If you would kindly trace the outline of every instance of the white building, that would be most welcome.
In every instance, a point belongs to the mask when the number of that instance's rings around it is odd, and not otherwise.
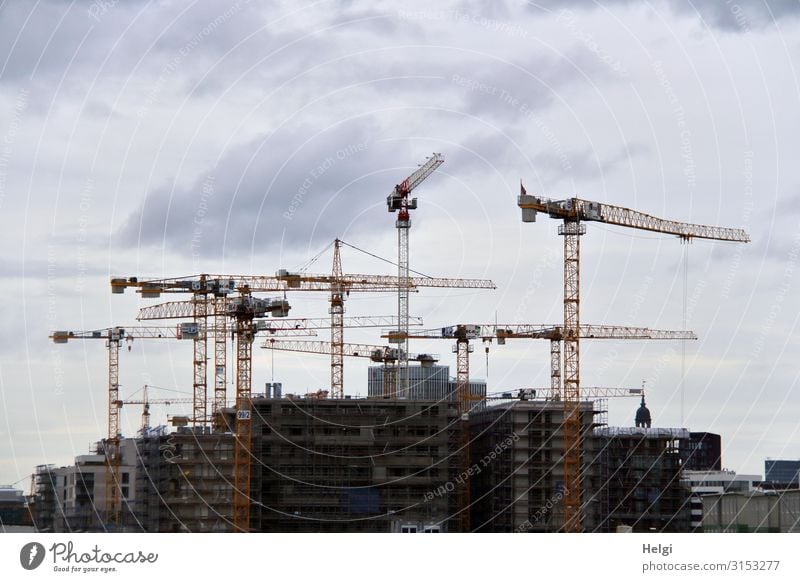
[[[800,532],[800,490],[769,491],[731,492],[706,495],[702,497],[703,509],[703,531],[716,533],[791,532]]]
[[[105,520],[106,480],[107,471],[104,453],[77,455],[73,465],[59,467],[45,466],[43,471],[35,476],[39,497],[39,510],[43,519],[37,525],[40,530],[56,532],[85,531],[102,531]],[[119,481],[123,516],[129,505],[133,504],[135,495],[136,445],[134,439],[122,439],[120,443],[121,461]]]
[[[720,471],[683,471],[681,483],[691,491],[690,502],[692,532],[700,529],[703,524],[703,496],[711,494],[720,494],[728,492],[745,493],[753,491],[757,482],[761,481],[761,475],[740,475],[733,471],[724,470]]]

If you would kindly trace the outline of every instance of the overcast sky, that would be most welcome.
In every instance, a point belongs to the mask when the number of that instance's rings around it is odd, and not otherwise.
[[[795,68],[800,50],[800,2],[787,0],[607,2],[408,2],[350,1],[0,1],[0,275],[7,292],[0,306],[0,483],[18,482],[43,463],[66,464],[106,433],[105,351],[102,342],[48,343],[48,331],[136,324],[137,295],[110,296],[108,275],[173,276],[204,272],[262,274],[303,265],[338,237],[383,258],[397,256],[395,216],[386,212],[385,195],[432,152],[443,152],[446,163],[416,191],[420,205],[411,218],[411,267],[429,275],[492,278],[497,291],[437,290],[411,295],[411,311],[431,327],[468,322],[550,323],[562,319],[562,240],[550,218],[523,225],[516,201],[521,178],[528,191],[557,199],[575,195],[677,220],[747,229],[754,241],[746,246],[698,241],[688,246],[671,237],[590,223],[582,240],[582,322],[681,329],[685,321],[701,338],[684,346],[661,342],[583,343],[583,385],[638,387],[646,380],[655,425],[722,433],[724,466],[744,473],[762,473],[764,458],[800,458],[797,322],[800,185],[800,86]],[[128,398],[146,383],[187,393],[191,387],[191,345],[138,341],[122,356],[121,391]],[[512,342],[472,356],[472,376],[488,378],[489,391],[549,384],[546,342]],[[328,358],[275,354],[256,349],[255,390],[272,377],[291,393],[328,387]],[[353,295],[347,303],[347,315],[391,315],[397,310],[394,296]],[[393,266],[346,248],[344,271],[392,274]],[[325,316],[325,295],[291,295],[292,316]],[[346,393],[365,395],[367,362],[346,362]],[[638,401],[610,400],[609,423],[630,426]],[[412,351],[433,351],[454,368],[449,342],[412,342]],[[126,435],[135,434],[141,410],[130,405],[122,426]],[[347,331],[347,341],[380,343],[376,330]],[[330,271],[329,250],[309,270]],[[156,423],[181,409],[153,409]]]

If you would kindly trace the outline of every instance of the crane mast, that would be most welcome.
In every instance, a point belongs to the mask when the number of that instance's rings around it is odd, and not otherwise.
[[[132,341],[137,338],[158,339],[179,339],[178,328],[140,327],[135,328],[114,327],[88,331],[53,331],[49,337],[57,344],[63,344],[76,339],[86,340],[92,339],[105,341],[108,359],[107,380],[108,401],[107,410],[107,436],[104,446],[105,466],[105,523],[116,529],[121,521],[120,475],[121,461],[120,441],[121,437],[120,414],[122,402],[119,396],[119,362],[120,342],[125,341]]]
[[[580,378],[580,344],[579,340],[580,320],[580,238],[585,232],[585,226],[576,219],[566,219],[559,227],[559,234],[564,236],[564,293],[563,385],[564,416],[563,423],[565,450],[563,461],[564,488],[563,493],[564,517],[564,531],[581,531],[580,516],[581,496],[580,487],[581,453]]]
[[[212,407],[212,425],[215,430],[224,430],[224,419],[223,412],[226,405],[227,391],[226,381],[227,359],[226,333],[227,317],[226,297],[214,297],[212,307],[215,331],[214,336],[214,395]]]
[[[193,341],[193,412],[192,421],[194,426],[204,422],[207,417],[207,344],[206,320],[209,304],[206,293],[196,293],[193,298],[193,321],[198,331]]]
[[[410,285],[409,270],[409,231],[411,224],[409,211],[417,208],[417,202],[416,198],[409,199],[409,193],[423,181],[445,161],[441,153],[434,153],[413,173],[395,187],[393,192],[387,197],[388,212],[399,212],[395,225],[398,233],[398,322],[400,358],[398,362],[398,395],[402,397],[406,396],[408,392],[408,360],[407,356],[408,344],[409,289]]]
[[[119,346],[121,338],[119,332],[109,331],[107,344],[108,358],[108,431],[106,445],[104,452],[106,459],[105,485],[106,505],[106,518],[115,528],[119,526],[121,520],[120,479],[121,456],[120,445],[120,427],[119,410],[120,406],[119,395]]]
[[[333,264],[332,273],[333,281],[331,285],[330,306],[329,312],[331,317],[330,325],[331,335],[331,390],[333,398],[344,398],[343,382],[344,354],[343,350],[344,338],[344,307],[345,293],[341,281],[343,277],[340,250],[340,241],[337,237],[334,243]]]
[[[248,532],[250,525],[250,462],[252,435],[251,408],[252,366],[253,321],[255,313],[253,306],[253,299],[248,290],[242,290],[233,313],[235,321],[236,343],[236,401],[233,508],[233,526],[240,532]]]
[[[662,219],[627,208],[574,198],[559,201],[527,194],[522,183],[518,200],[523,222],[535,222],[537,212],[545,212],[552,218],[562,220],[558,233],[564,237],[563,356],[564,449],[563,460],[564,484],[563,498],[564,518],[563,530],[569,532],[582,532],[582,505],[581,482],[582,456],[580,399],[580,238],[587,231],[584,222],[598,222],[631,228],[674,235],[687,242],[695,238],[736,242],[749,242],[750,238],[744,230],[686,223]],[[551,347],[552,367],[558,355]],[[555,384],[555,373],[551,381]]]

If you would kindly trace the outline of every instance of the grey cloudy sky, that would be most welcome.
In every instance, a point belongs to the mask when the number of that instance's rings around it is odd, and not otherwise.
[[[688,325],[701,339],[686,346],[663,344],[585,344],[582,375],[584,385],[637,387],[645,379],[656,425],[681,425],[680,384],[685,377],[684,426],[723,433],[725,466],[744,472],[761,473],[765,457],[800,458],[797,340],[800,194],[798,80],[800,5],[797,1],[507,2],[370,2],[206,1],[0,1],[0,276],[9,292],[0,306],[0,483],[19,481],[41,463],[65,464],[105,434],[105,355],[101,342],[52,346],[46,338],[51,329],[89,329],[136,322],[137,296],[110,297],[109,274],[171,276],[200,272],[266,273],[303,264],[338,236],[385,258],[396,256],[394,217],[386,212],[385,195],[432,151],[443,152],[447,161],[418,191],[419,202],[411,234],[412,268],[431,275],[493,278],[497,291],[438,290],[413,295],[412,312],[432,327],[467,321],[556,322],[561,318],[561,243],[554,220],[522,225],[516,200],[521,178],[530,192],[557,198],[576,195],[678,220],[747,228],[754,242],[739,246],[698,241],[688,247],[669,237],[590,224],[583,240],[583,322],[682,328],[685,283]],[[179,390],[190,388],[190,346],[137,343],[123,356],[121,384],[127,396],[146,383]],[[488,378],[489,390],[548,384],[547,345],[520,343],[493,347],[487,361],[479,348],[472,359],[473,376]],[[258,350],[254,385],[274,377],[295,393],[327,386],[328,360],[275,354]],[[347,314],[392,314],[396,301],[388,295],[350,298]],[[390,265],[346,249],[345,271],[392,273]],[[292,296],[293,316],[325,316],[325,296]],[[366,393],[366,362],[347,362],[347,393]],[[610,423],[630,424],[637,402],[610,401]],[[412,349],[435,351],[453,367],[449,344],[416,342]],[[348,332],[348,341],[379,342],[375,332]],[[132,408],[125,417],[125,434],[136,432],[139,411]],[[329,252],[311,270],[329,270]]]

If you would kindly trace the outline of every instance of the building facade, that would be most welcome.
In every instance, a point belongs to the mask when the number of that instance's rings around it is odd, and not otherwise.
[[[461,423],[454,403],[433,401],[349,399],[279,399],[255,398],[253,402],[251,485],[251,530],[262,532],[438,532],[459,531],[462,526],[458,512],[460,496],[455,482],[460,466]]]
[[[102,441],[97,444],[95,452],[75,457],[75,464],[67,466],[41,465],[37,467],[33,477],[34,493],[32,501],[32,512],[35,528],[41,532],[97,532],[135,528],[136,518],[132,515],[135,502],[136,458],[136,444],[134,439],[121,439],[120,444],[121,465],[119,469],[120,509],[120,523],[116,524],[106,517],[106,479],[107,471]]]
[[[164,431],[151,431],[136,440],[136,455],[138,466],[134,510],[138,531],[157,532],[233,532],[232,515],[232,503],[234,452],[235,443],[233,434],[183,427],[172,433]]]
[[[408,400],[434,400],[438,401],[455,400],[456,396],[456,380],[450,376],[450,367],[445,365],[410,365],[408,369],[409,379]],[[382,398],[384,394],[384,377],[390,372],[394,378],[397,370],[392,369],[388,372],[384,366],[369,366],[368,371],[368,398]],[[486,380],[471,380],[469,389],[474,402],[483,402],[486,396]]]
[[[481,532],[556,532],[562,528],[564,487],[563,464],[563,429],[564,407],[562,402],[539,400],[515,400],[492,405],[469,416],[471,466],[474,473],[471,477],[471,530]],[[581,407],[583,477],[582,481],[583,525],[585,531],[597,531],[602,522],[604,468],[598,462],[601,451],[593,431],[604,411],[590,402],[582,402]]]
[[[705,495],[702,499],[703,505],[703,531],[709,533],[757,533],[774,532],[793,533],[800,532],[800,490],[794,490],[762,492],[758,491],[748,492],[730,492]]]
[[[798,486],[798,480],[800,477],[800,460],[786,460],[768,459],[764,461],[765,471],[765,482],[770,484],[791,485]]]
[[[687,451],[685,457],[685,466],[687,470],[696,471],[722,471],[722,458],[721,437],[719,434],[706,432],[690,432],[687,444]]]
[[[690,507],[691,531],[695,532],[702,531],[703,515],[703,496],[711,494],[720,494],[726,492],[748,493],[754,491],[756,484],[762,478],[758,475],[739,475],[732,471],[699,471],[685,470],[682,475],[682,485],[690,491],[690,498],[689,503]]]
[[[25,497],[22,490],[17,489],[12,486],[0,486],[0,532],[20,531],[16,528],[28,527],[32,526],[31,514],[28,508]]]
[[[667,428],[610,427],[597,429],[596,436],[602,440],[600,463],[607,471],[601,499],[607,504],[602,511],[604,517],[598,531],[614,531],[620,526],[628,526],[635,532],[689,532],[690,526],[689,491],[681,483],[681,474],[689,432],[685,429]]]

